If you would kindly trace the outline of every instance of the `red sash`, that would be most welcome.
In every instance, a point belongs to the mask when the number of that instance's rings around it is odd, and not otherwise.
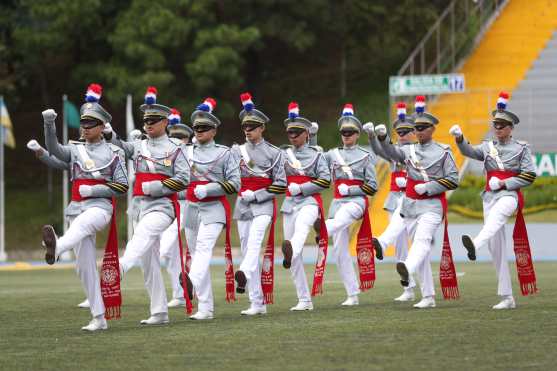
[[[268,239],[263,258],[263,265],[261,275],[261,282],[264,299],[263,300],[264,304],[273,304],[274,272],[274,233],[277,209],[276,199],[274,197],[273,202],[273,214]],[[241,185],[240,194],[244,191],[248,190],[255,191],[266,188],[272,184],[272,180],[270,178],[256,177],[243,177],[241,180]]]
[[[407,178],[407,174],[406,171],[395,171],[391,173],[390,182],[390,191],[393,192],[400,192],[404,191],[404,188],[400,188],[396,183],[396,178],[400,177]]]
[[[317,193],[312,195],[318,205],[320,221],[320,229],[318,249],[317,260],[315,266],[313,281],[312,291],[311,295],[314,296],[319,295],[323,293],[323,280],[326,263],[328,247],[328,235],[326,227],[324,209],[321,194]],[[293,183],[302,184],[315,179],[311,177],[302,175],[298,175],[294,176],[287,176],[287,184]],[[286,195],[291,196],[290,192],[287,191]]]
[[[442,205],[444,222],[444,235],[440,268],[440,282],[444,298],[447,300],[459,298],[459,292],[456,274],[450,243],[448,232],[447,205],[448,206],[445,193],[431,196],[425,194],[421,195],[417,194],[414,188],[414,185],[426,183],[423,181],[415,180],[409,177],[407,179],[406,192],[406,196],[412,199],[439,199]]]
[[[376,276],[374,258],[374,250],[372,246],[372,234],[371,223],[368,210],[369,206],[368,198],[364,196],[365,202],[365,206],[363,214],[363,220],[357,235],[356,251],[360,278],[360,288],[363,292],[373,287]],[[334,183],[334,196],[336,199],[345,197],[338,192],[338,186],[341,184],[362,186],[364,182],[360,180],[338,179]]]
[[[133,196],[146,196],[143,192],[142,183],[156,180],[161,181],[169,178],[169,176],[162,174],[137,172],[135,176],[135,182],[133,190]],[[177,223],[178,237],[181,266],[182,276],[186,278],[186,271],[183,263],[184,259],[184,254],[182,240],[180,230],[181,230],[180,223],[180,206],[178,202],[177,193],[167,196],[172,202]],[[186,290],[184,290],[184,298],[186,301],[186,314],[192,314],[192,304]]]
[[[518,207],[513,234],[513,241],[518,277],[521,289],[522,295],[526,296],[530,294],[534,294],[538,292],[534,267],[531,255],[529,240],[523,214],[524,200],[523,194],[520,190],[516,190],[518,198]],[[502,179],[506,179],[517,175],[516,172],[496,170],[487,172],[487,176],[486,191],[492,191],[489,185],[489,181],[493,176]]]
[[[225,260],[226,266],[225,275],[226,301],[231,302],[235,301],[234,275],[233,264],[231,249],[230,231],[231,225],[231,208],[226,196],[207,197],[200,201],[195,195],[194,190],[197,185],[204,185],[210,183],[209,181],[195,181],[190,183],[187,189],[186,198],[189,202],[205,202],[220,201],[225,211],[226,224],[225,229]]]
[[[121,316],[121,307],[122,301],[120,283],[120,273],[118,251],[118,242],[116,220],[116,201],[113,196],[111,199],[112,207],[112,211],[111,222],[108,236],[105,247],[101,270],[100,284],[102,297],[105,307],[105,317],[107,320],[114,319],[119,319]],[[72,183],[72,201],[82,201],[89,198],[80,197],[79,189],[79,185],[91,185],[106,184],[106,180],[84,179],[75,179]]]

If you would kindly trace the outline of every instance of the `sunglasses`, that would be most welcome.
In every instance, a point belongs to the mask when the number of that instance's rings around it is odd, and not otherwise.
[[[512,125],[508,123],[504,123],[496,122],[498,123],[493,123],[493,125],[494,129],[499,130],[501,130],[507,127]]]
[[[244,124],[246,125],[242,125],[242,130],[246,132],[250,132],[261,126],[261,124]]]
[[[296,138],[302,134],[305,130],[299,129],[291,129],[287,130],[287,135],[292,138]]]
[[[415,128],[416,131],[421,132],[432,127],[432,125],[416,125]]]
[[[153,125],[163,120],[165,118],[163,117],[149,117],[151,118],[146,118],[143,120],[143,124],[148,125]]]
[[[209,131],[212,129],[213,129],[213,127],[204,125],[199,125],[201,126],[195,126],[193,129],[193,131],[197,133],[201,133]]]
[[[80,120],[80,126],[84,129],[90,129],[103,124],[102,123],[102,122],[98,120],[92,119],[83,119],[85,120]]]
[[[347,131],[349,130],[345,130],[340,132],[341,136],[346,137],[350,137],[358,133],[357,131],[351,131],[353,130]]]
[[[414,131],[410,129],[406,129],[408,130],[398,130],[396,131],[399,137],[403,137]]]

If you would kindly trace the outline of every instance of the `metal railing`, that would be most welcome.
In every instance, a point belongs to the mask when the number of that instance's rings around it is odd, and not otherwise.
[[[405,75],[443,73],[455,71],[459,63],[474,47],[494,18],[508,2],[508,0],[453,0],[443,12],[398,71],[399,76]]]

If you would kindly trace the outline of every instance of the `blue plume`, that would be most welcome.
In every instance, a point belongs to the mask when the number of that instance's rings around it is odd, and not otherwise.
[[[155,104],[156,100],[154,97],[146,97],[145,100],[145,104],[146,104],[150,105]]]
[[[505,104],[507,103],[499,102],[497,104],[497,109],[501,110],[505,110],[507,105]]]
[[[210,107],[207,104],[203,103],[197,106],[197,110],[199,110],[203,111],[208,112],[210,111]]]

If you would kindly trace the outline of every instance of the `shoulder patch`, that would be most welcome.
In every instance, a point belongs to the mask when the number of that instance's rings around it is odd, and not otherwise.
[[[435,143],[445,150],[449,150],[451,149],[450,145],[442,143],[436,142]]]
[[[264,142],[271,148],[278,150],[280,150],[280,148],[274,145],[267,141]]]
[[[118,152],[122,151],[123,152],[122,148],[119,147],[111,143],[109,143],[108,142],[109,146],[113,152]]]
[[[520,140],[516,140],[517,143],[523,146],[527,146],[528,144],[528,142]]]
[[[292,145],[286,144],[284,144],[279,147],[281,150],[285,150],[289,148],[292,148]]]
[[[215,144],[216,147],[219,148],[227,150],[230,149],[228,146],[220,144]]]
[[[361,150],[361,151],[366,153],[370,153],[370,151],[360,146],[357,147]]]

